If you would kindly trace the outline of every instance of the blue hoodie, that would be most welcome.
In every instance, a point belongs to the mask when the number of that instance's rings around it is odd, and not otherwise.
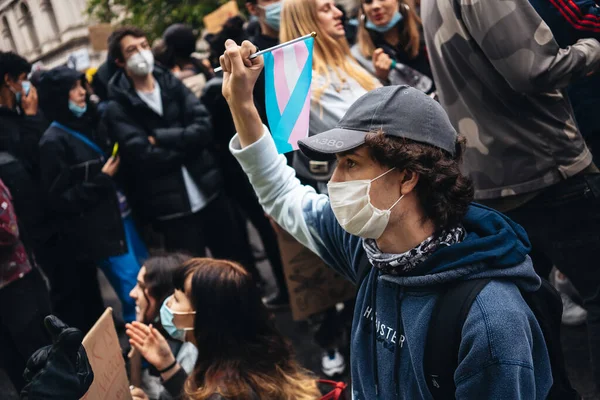
[[[518,290],[535,291],[541,284],[527,255],[530,249],[528,238],[522,228],[501,214],[482,206],[473,204],[462,222],[468,234],[463,242],[436,251],[409,276],[391,276],[372,269],[361,285],[357,294],[351,344],[352,393],[355,400],[389,399],[432,399],[424,377],[423,358],[430,317],[438,295],[432,284],[486,277],[498,278],[485,287],[477,297],[465,321],[459,353],[459,365],[455,373],[456,399],[545,399],[552,384],[550,362],[542,333],[534,316]],[[316,194],[312,188],[301,185],[295,177],[294,170],[286,166],[285,157],[277,153],[272,139],[265,126],[265,133],[259,141],[241,150],[237,136],[232,139],[230,148],[248,175],[266,212],[298,240],[315,252],[334,269],[355,283],[363,251],[362,239],[345,232],[336,220],[326,195]]]

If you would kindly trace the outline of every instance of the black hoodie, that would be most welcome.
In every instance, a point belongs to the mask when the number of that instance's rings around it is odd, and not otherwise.
[[[111,139],[119,143],[122,160],[121,168],[128,176],[130,198],[136,210],[141,211],[147,220],[152,221],[167,217],[174,218],[192,213],[181,167],[185,166],[195,183],[206,198],[214,197],[222,189],[223,181],[221,169],[218,165],[211,121],[208,112],[192,92],[168,71],[155,65],[153,76],[160,87],[163,106],[163,116],[159,115],[148,106],[138,95],[130,80],[122,69],[113,76],[109,85],[109,95],[110,101],[103,118]],[[148,139],[151,135],[156,139],[157,145],[152,145]]]
[[[98,119],[93,105],[88,100],[88,111],[78,119],[69,109],[69,92],[78,79],[84,79],[84,75],[66,67],[59,67],[44,73],[40,82],[39,93],[40,106],[48,120],[61,124],[59,126],[52,124],[45,132],[40,142],[41,178],[43,186],[47,194],[51,220],[59,230],[57,250],[66,252],[76,259],[83,260],[99,261],[111,256],[124,254],[127,250],[121,216],[114,182],[112,178],[101,171],[106,160],[109,146],[106,137],[98,127]],[[71,132],[75,131],[82,135],[98,146],[103,155]]]

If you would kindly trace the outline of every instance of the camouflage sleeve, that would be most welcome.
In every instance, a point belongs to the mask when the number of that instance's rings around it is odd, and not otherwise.
[[[459,9],[464,25],[495,68],[515,91],[529,93],[544,92],[566,87],[573,80],[595,71],[600,64],[600,43],[594,39],[584,39],[565,49],[559,48],[549,27],[541,18],[527,0],[455,0],[460,4]]]

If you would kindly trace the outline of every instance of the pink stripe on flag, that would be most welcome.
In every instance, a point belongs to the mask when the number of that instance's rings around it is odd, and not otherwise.
[[[288,102],[290,98],[291,94],[290,90],[288,89],[286,77],[285,72],[285,60],[284,56],[283,49],[279,49],[272,52],[274,60],[274,82],[278,106],[282,115]]]
[[[307,60],[309,55],[308,50],[308,49],[305,42],[302,42],[295,46],[294,47],[298,69],[298,71],[302,71]]]
[[[310,90],[306,98],[304,106],[300,115],[288,140],[288,143],[291,144],[294,150],[298,150],[298,140],[305,138],[308,136],[309,129],[310,111],[311,92]]]

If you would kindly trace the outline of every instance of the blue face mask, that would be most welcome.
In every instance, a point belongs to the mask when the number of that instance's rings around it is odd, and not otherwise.
[[[166,332],[173,338],[180,341],[185,341],[186,332],[189,331],[194,330],[194,328],[177,328],[174,323],[174,315],[195,315],[197,312],[186,312],[182,313],[173,311],[166,305],[172,296],[169,296],[163,303],[160,310],[160,317],[161,323]]]
[[[265,22],[268,26],[277,31],[281,30],[280,29],[281,11],[281,2],[277,2],[266,6],[260,6],[265,12]]]
[[[366,25],[365,25],[367,29],[375,31],[379,33],[385,33],[392,29],[393,28],[403,19],[403,15],[398,11],[396,11],[394,15],[388,24],[382,26],[378,26],[373,23],[372,21],[368,20],[367,19]]]
[[[78,118],[79,118],[84,115],[87,110],[87,104],[83,106],[79,106],[73,102],[69,100],[69,110]]]

